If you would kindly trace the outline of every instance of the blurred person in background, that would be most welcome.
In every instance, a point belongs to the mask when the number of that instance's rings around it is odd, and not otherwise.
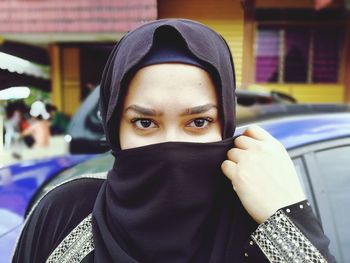
[[[22,114],[20,110],[18,109],[12,109],[11,105],[9,105],[6,109],[6,119],[4,123],[5,132],[4,141],[4,145],[5,149],[10,149],[14,142],[19,138],[20,134],[20,123],[22,118]]]
[[[25,116],[28,112],[28,108],[23,101],[16,101],[14,102],[10,102],[6,107],[6,119],[4,123],[5,129],[5,136],[4,138],[5,148],[8,149],[12,146],[15,141],[20,138],[20,136],[21,132],[29,126],[29,124]]]
[[[50,129],[51,135],[56,135],[65,134],[69,125],[70,119],[67,114],[57,110],[57,108],[54,104],[47,103],[46,106],[46,111],[49,113],[50,117]]]
[[[60,185],[47,194],[39,203],[26,221],[12,261],[21,263],[62,262],[106,263],[115,262],[134,263],[141,262],[194,263],[264,262],[336,262],[329,250],[329,241],[305,197],[292,162],[284,147],[266,131],[257,126],[249,127],[240,137],[232,138],[236,127],[235,114],[235,77],[231,53],[224,39],[208,27],[194,21],[178,19],[168,19],[147,23],[125,35],[112,52],[102,76],[100,96],[101,115],[107,141],[115,158],[113,167],[104,180],[94,174]]]
[[[46,147],[49,145],[50,135],[51,137],[50,129],[50,125],[49,121],[50,115],[47,111],[44,103],[40,101],[35,101],[31,106],[30,112],[30,116],[33,116],[29,123],[29,127],[26,128],[22,133],[23,138],[27,141],[28,146],[39,147]]]

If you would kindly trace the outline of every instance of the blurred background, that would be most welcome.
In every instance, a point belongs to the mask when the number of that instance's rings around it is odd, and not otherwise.
[[[2,0],[0,4],[0,91],[1,119],[0,131],[3,135],[0,145],[0,166],[35,156],[61,154],[67,152],[71,138],[67,130],[71,119],[87,96],[98,86],[105,63],[115,43],[128,31],[148,21],[159,18],[179,17],[197,20],[216,30],[226,39],[233,54],[238,89],[257,94],[272,94],[300,103],[346,103],[350,101],[350,0],[221,0],[217,1],[205,0],[180,0],[176,1],[162,0],[102,0],[98,1],[84,0],[55,1],[51,0]],[[30,154],[22,152],[35,147],[35,152]],[[40,150],[46,146],[45,152]]]
[[[10,262],[12,252],[24,221],[39,199],[56,186],[68,180],[74,180],[89,173],[106,172],[112,167],[114,159],[108,152],[98,109],[99,84],[104,66],[113,47],[125,33],[150,20],[165,18],[186,18],[200,21],[220,33],[226,40],[233,54],[237,86],[237,134],[241,133],[248,124],[257,123],[283,143],[292,159],[308,199],[331,241],[331,250],[340,263],[350,262],[350,229],[348,225],[350,197],[350,168],[349,164],[350,148],[350,0],[124,0],[0,0],[0,263]]]

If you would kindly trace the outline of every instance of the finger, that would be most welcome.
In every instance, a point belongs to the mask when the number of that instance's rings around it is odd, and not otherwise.
[[[236,166],[238,165],[233,162],[228,160],[225,160],[221,165],[221,169],[225,176],[232,182],[236,174]]]
[[[228,160],[232,161],[233,162],[237,163],[241,160],[242,156],[245,152],[246,151],[238,148],[234,148],[230,149],[227,153],[227,156]]]
[[[257,125],[250,125],[243,133],[243,135],[245,135],[254,139],[262,141],[268,140],[274,138],[268,132],[259,126]]]
[[[235,147],[245,150],[252,148],[257,144],[257,140],[254,139],[250,137],[243,135],[242,135],[238,137],[234,140],[234,143]]]

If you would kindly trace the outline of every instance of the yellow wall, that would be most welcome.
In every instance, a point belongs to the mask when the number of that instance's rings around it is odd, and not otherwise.
[[[309,0],[260,0],[255,0],[255,6],[259,8],[314,8],[315,5],[313,0]],[[342,5],[343,4],[341,0],[332,0],[332,5],[331,3],[330,7],[337,7]]]
[[[65,47],[62,52],[63,68],[62,70],[63,74],[62,89],[63,87],[63,107],[65,112],[72,115],[78,108],[80,104],[80,55],[79,48],[75,47]]]
[[[53,104],[60,110],[68,114],[73,115],[78,108],[80,104],[80,55],[79,48],[73,47],[62,47],[58,45],[54,44],[50,46],[50,53],[52,64],[52,70],[51,74],[52,84],[52,90],[51,95]]]
[[[244,13],[239,0],[179,0],[175,1],[163,0],[158,0],[158,18],[184,18],[196,20],[210,27],[221,34],[225,39],[227,41],[233,55],[234,60],[237,85],[240,85],[242,78],[242,65],[243,43]]]
[[[61,61],[60,56],[60,49],[58,45],[56,44],[51,44],[49,47],[50,58],[51,62],[51,84],[52,88],[51,93],[52,103],[56,106],[58,110],[63,111],[62,98],[61,77],[62,78],[61,74],[60,65]]]
[[[344,103],[344,86],[340,84],[286,84],[253,84],[248,87],[249,90],[262,91],[270,91],[272,90],[282,92],[289,94],[295,98],[298,102],[303,103]]]

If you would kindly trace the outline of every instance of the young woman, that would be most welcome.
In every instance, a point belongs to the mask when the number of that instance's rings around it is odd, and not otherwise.
[[[282,145],[265,131],[257,126],[250,126],[241,137],[232,138],[235,128],[235,79],[231,54],[225,41],[216,33],[202,24],[190,20],[170,19],[148,23],[129,33],[117,44],[108,61],[102,78],[101,89],[101,113],[107,141],[116,160],[105,180],[97,180],[91,175],[57,187],[41,200],[26,222],[12,262],[216,262],[336,262],[328,249],[329,242],[305,198],[292,163]]]

